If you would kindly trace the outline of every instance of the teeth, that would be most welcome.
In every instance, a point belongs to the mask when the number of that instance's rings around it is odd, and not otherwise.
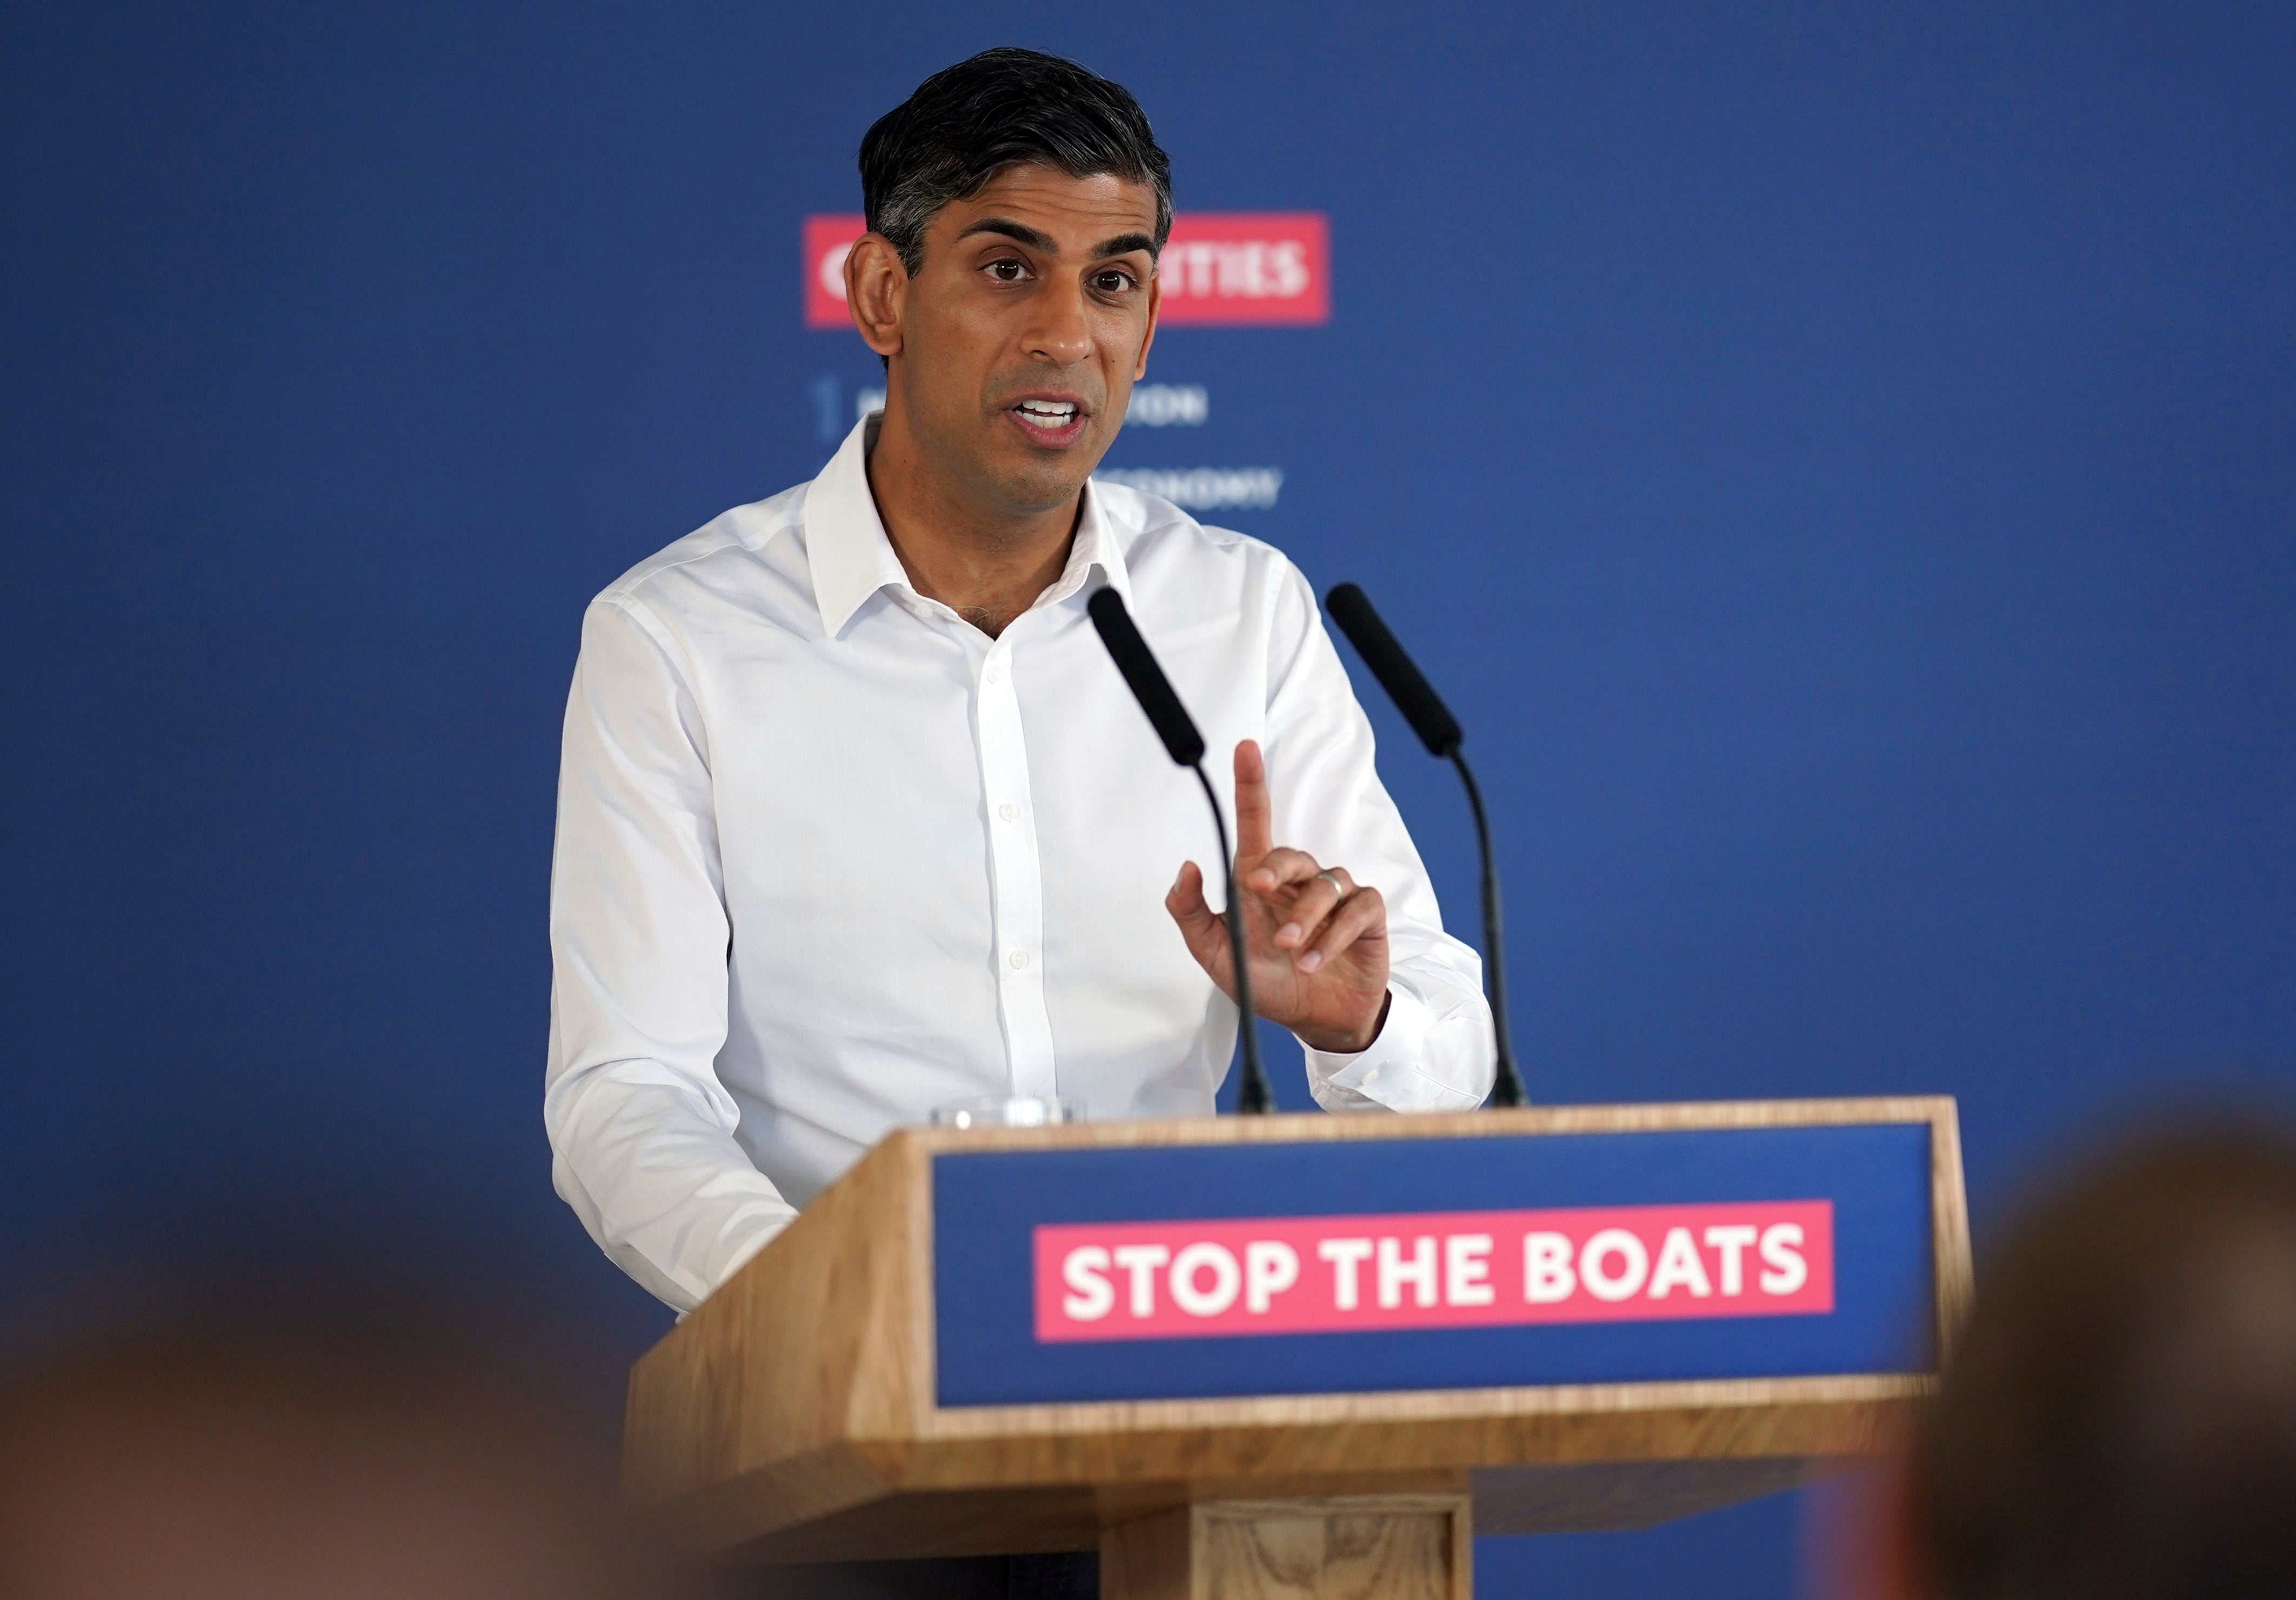
[[[1057,427],[1067,425],[1077,415],[1077,407],[1072,404],[1060,404],[1039,402],[1022,402],[1015,408],[1024,419],[1033,423]]]

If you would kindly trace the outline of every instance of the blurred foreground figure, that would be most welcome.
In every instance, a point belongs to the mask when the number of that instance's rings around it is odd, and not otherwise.
[[[8,1600],[610,1600],[681,1592],[640,1562],[617,1533],[604,1472],[542,1405],[485,1368],[457,1357],[334,1333],[296,1339],[265,1330],[117,1338],[0,1376],[0,1596]]]
[[[2148,1140],[2095,1166],[2031,1213],[1980,1269],[1979,1305],[1912,1456],[1905,1503],[1901,1592],[1941,1600],[2232,1600],[2296,1595],[2296,1145],[2267,1133],[2225,1131]]]

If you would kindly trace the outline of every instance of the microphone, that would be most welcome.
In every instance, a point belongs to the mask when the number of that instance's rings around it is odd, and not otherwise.
[[[1325,607],[1431,755],[1450,760],[1461,777],[1472,813],[1480,857],[1480,895],[1485,950],[1485,988],[1493,1017],[1496,1075],[1489,1104],[1500,1107],[1525,1104],[1525,1089],[1513,1056],[1505,997],[1505,972],[1499,888],[1487,815],[1475,779],[1460,750],[1464,736],[1458,722],[1379,617],[1362,589],[1353,583],[1341,583],[1329,591]]]
[[[1273,1111],[1272,1096],[1259,1055],[1244,935],[1244,918],[1234,877],[1233,852],[1223,814],[1202,764],[1206,743],[1128,614],[1120,595],[1105,586],[1093,595],[1087,604],[1089,615],[1112,660],[1175,763],[1193,769],[1210,805],[1218,841],[1226,890],[1226,910],[1241,1024],[1242,1064],[1238,1107],[1241,1114],[1262,1115]]]

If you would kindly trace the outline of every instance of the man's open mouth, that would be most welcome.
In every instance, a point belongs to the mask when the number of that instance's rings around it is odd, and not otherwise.
[[[1080,420],[1081,411],[1077,403],[1038,400],[1023,400],[1012,408],[1013,414],[1026,426],[1037,431],[1050,434],[1066,431]]]

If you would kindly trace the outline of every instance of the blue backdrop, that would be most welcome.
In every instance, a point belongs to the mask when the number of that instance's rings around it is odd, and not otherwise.
[[[12,6],[0,48],[4,372],[5,1035],[0,1062],[0,1322],[49,1313],[128,1260],[264,1245],[290,1261],[410,1257],[451,1297],[487,1295],[555,1330],[610,1417],[621,1369],[667,1318],[594,1252],[549,1190],[537,1109],[548,970],[543,929],[557,726],[584,600],[625,568],[721,509],[808,477],[825,455],[819,423],[875,373],[854,338],[800,327],[799,220],[857,207],[851,156],[864,127],[929,71],[993,42],[1065,51],[1134,87],[1172,153],[1182,209],[1327,212],[1335,310],[1326,328],[1168,332],[1151,378],[1205,391],[1205,420],[1126,434],[1115,465],[1281,468],[1277,504],[1227,519],[1283,546],[1317,582],[1363,581],[1463,714],[1505,840],[1519,1042],[1537,1098],[1565,1101],[1944,1090],[1962,1096],[1980,1232],[2038,1156],[2112,1108],[2193,1085],[2296,1086],[2296,20],[2285,7],[2052,5],[1265,7],[1176,3],[1111,14],[1030,3],[644,8],[398,4]],[[1793,1583],[1792,1504],[1778,1499],[1649,1534],[1484,1544],[1487,1594],[1777,1596]],[[1451,784],[1378,709],[1387,773],[1459,926],[1473,927],[1468,839]]]

